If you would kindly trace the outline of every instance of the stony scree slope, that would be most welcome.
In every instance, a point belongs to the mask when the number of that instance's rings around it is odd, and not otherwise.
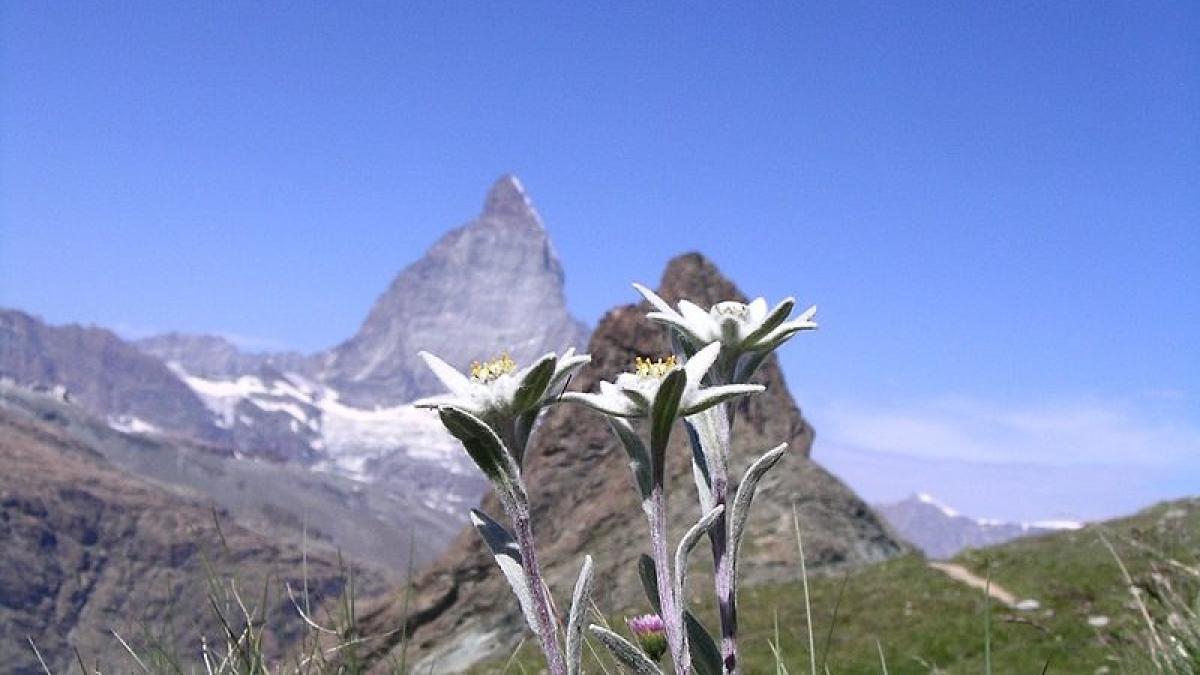
[[[646,526],[625,457],[602,418],[587,409],[563,405],[547,411],[530,451],[525,470],[540,553],[553,592],[563,609],[584,554],[593,554],[596,564],[596,599],[603,610],[647,610],[636,574],[636,558],[646,549]],[[792,503],[799,511],[811,570],[855,567],[893,556],[904,550],[867,505],[837,479],[808,458],[814,435],[788,392],[776,360],[771,357],[758,376],[768,391],[743,401],[735,430],[734,475],[738,476],[760,452],[786,440],[791,451],[760,486],[743,553],[742,579],[747,583],[795,578],[798,574],[792,520]],[[441,672],[458,672],[478,661],[503,655],[519,640],[524,626],[515,600],[473,529],[464,529],[442,558],[417,578],[408,624],[414,633],[410,648]],[[594,361],[576,379],[571,388],[590,391],[630,367],[635,356],[668,353],[665,330],[645,319],[647,304],[620,306],[604,316],[588,345]],[[671,303],[686,297],[706,307],[719,301],[745,298],[713,265],[697,253],[671,260],[658,292]],[[685,432],[677,428],[667,454],[674,539],[698,517]],[[366,611],[362,625],[367,634],[380,634],[404,624],[400,602],[386,602]],[[487,495],[481,508],[499,519],[506,520],[494,494]],[[382,659],[396,644],[378,640],[374,657]],[[690,585],[693,594],[706,593],[706,581],[698,575]],[[785,348],[803,349],[803,336]],[[707,559],[701,546],[695,558]]]

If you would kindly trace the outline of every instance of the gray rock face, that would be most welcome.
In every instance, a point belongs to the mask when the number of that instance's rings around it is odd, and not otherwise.
[[[228,444],[228,434],[217,426],[198,396],[160,361],[125,342],[109,330],[75,325],[51,326],[32,316],[16,310],[0,310],[0,376],[26,386],[64,387],[74,400],[94,414],[112,420],[139,420],[162,431],[207,443]]]
[[[1037,535],[1064,529],[1077,529],[1081,524],[1068,521],[1050,521],[1043,523],[1017,523],[980,520],[968,517],[938,503],[929,495],[915,495],[899,502],[875,506],[876,511],[886,519],[897,532],[931,558],[948,559],[968,548],[980,548],[999,544],[1019,538]]]
[[[547,351],[584,346],[587,329],[570,315],[565,304],[562,267],[538,215],[517,179],[506,175],[494,184],[487,196],[480,217],[446,234],[423,258],[402,271],[376,303],[358,333],[323,357],[319,378],[342,393],[343,400],[354,405],[386,405],[408,401],[440,391],[440,386],[417,356],[419,350],[433,351],[455,367],[466,368],[473,360],[485,360],[506,351],[521,364]]]

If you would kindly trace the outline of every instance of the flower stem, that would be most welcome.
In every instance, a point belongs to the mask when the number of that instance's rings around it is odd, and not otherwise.
[[[550,675],[566,675],[566,666],[559,646],[557,624],[552,611],[547,589],[543,581],[535,547],[531,521],[527,505],[514,505],[514,512],[510,514],[514,522],[514,533],[521,556],[522,565],[533,600],[537,617],[539,638]]]
[[[734,578],[734,561],[729,550],[729,521],[727,511],[722,513],[709,531],[709,536],[714,562],[714,585],[721,628],[721,651],[724,675],[736,675],[738,671],[737,654],[737,613]],[[714,425],[714,434],[717,447],[714,454],[724,460],[710,466],[713,504],[728,507],[729,493],[728,463],[731,452],[731,435],[736,409],[731,403],[724,403],[713,409],[712,414],[718,423]]]
[[[660,481],[652,490],[650,499],[651,505],[649,520],[651,534],[652,554],[654,560],[661,612],[669,648],[677,675],[690,675],[691,665],[683,619],[682,604],[683,599],[675,596],[671,571],[672,565],[668,550],[666,494]]]
[[[723,666],[723,672],[727,675],[737,675],[737,615],[736,598],[733,592],[733,561],[728,549],[728,520],[723,512],[709,531],[715,571],[714,582],[721,628],[721,651]],[[728,486],[726,476],[713,477],[713,498],[714,504],[728,506]]]

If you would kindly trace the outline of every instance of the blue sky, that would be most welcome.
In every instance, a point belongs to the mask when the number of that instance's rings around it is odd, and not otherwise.
[[[819,303],[822,330],[795,340],[782,355],[790,386],[818,429],[816,456],[874,499],[928,490],[968,512],[1004,517],[1105,516],[1200,486],[1200,41],[1200,8],[1194,3],[845,3],[581,5],[577,3],[27,3],[0,4],[0,304],[36,312],[53,322],[92,322],[135,336],[168,329],[234,335],[250,347],[326,348],[351,335],[391,278],[448,229],[473,217],[492,180],[511,170],[526,184],[562,256],[571,308],[592,325],[610,305],[635,300],[629,281],[656,282],[668,257],[693,248],[711,256],[747,293]]]

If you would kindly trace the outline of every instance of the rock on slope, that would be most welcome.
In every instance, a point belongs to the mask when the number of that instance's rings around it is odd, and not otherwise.
[[[596,597],[604,610],[646,608],[636,574],[636,557],[645,550],[645,524],[624,455],[599,415],[575,406],[558,406],[547,412],[527,459],[526,480],[531,492],[537,536],[550,585],[564,603],[585,552],[596,560]],[[797,577],[791,514],[793,501],[798,507],[811,568],[857,566],[895,555],[902,550],[868,506],[833,476],[808,459],[814,434],[789,395],[774,356],[758,375],[768,391],[744,401],[735,431],[734,474],[739,476],[754,456],[782,441],[790,442],[790,454],[761,483],[743,554],[742,577],[747,583]],[[409,625],[415,629],[411,646],[443,672],[456,672],[479,660],[504,655],[520,637],[524,622],[519,618],[516,602],[473,530],[464,530],[440,561],[418,578]],[[646,304],[621,306],[607,313],[594,333],[589,348],[594,362],[577,377],[573,389],[594,390],[598,381],[629,369],[635,356],[667,353],[667,340],[662,328],[645,320]],[[705,307],[742,294],[698,253],[675,258],[667,268],[659,292],[668,302],[687,297]],[[684,432],[676,429],[668,455],[669,493],[672,497],[672,526],[677,536],[698,517]],[[403,624],[401,603],[385,603],[364,614],[363,627],[369,633],[381,633]],[[487,496],[482,509],[503,520],[503,513],[493,493]],[[695,593],[702,593],[706,582],[699,577],[690,585]],[[381,642],[376,657],[383,657],[390,645]],[[788,348],[803,349],[803,338]]]
[[[33,674],[42,672],[26,640],[31,636],[54,672],[65,672],[75,664],[72,647],[90,664],[100,662],[102,672],[134,672],[136,668],[110,633],[114,629],[139,650],[147,647],[147,630],[181,655],[185,671],[198,667],[201,634],[214,646],[224,645],[206,598],[206,561],[210,561],[224,590],[229,588],[226,573],[233,574],[248,601],[256,602],[270,576],[269,619],[272,623],[275,650],[288,647],[303,627],[278,583],[282,578],[301,588],[303,567],[301,548],[270,540],[231,523],[222,523],[222,536],[215,533],[213,513],[204,505],[121,473],[92,449],[53,426],[0,406],[0,566],[0,660],[6,673]],[[341,588],[341,575],[333,556],[311,550],[307,559],[308,586],[321,598],[334,598]],[[357,575],[369,593],[381,587],[381,576],[365,571]]]
[[[473,360],[484,360],[506,349],[514,359],[526,362],[548,350],[561,350],[570,346],[581,347],[587,335],[585,327],[570,316],[565,304],[562,267],[538,215],[517,178],[504,175],[490,189],[479,218],[446,234],[419,260],[402,271],[376,303],[357,334],[324,356],[319,378],[342,393],[344,401],[357,405],[386,405],[409,401],[438,391],[437,382],[416,355],[419,350],[433,350],[456,367],[464,368]]]

